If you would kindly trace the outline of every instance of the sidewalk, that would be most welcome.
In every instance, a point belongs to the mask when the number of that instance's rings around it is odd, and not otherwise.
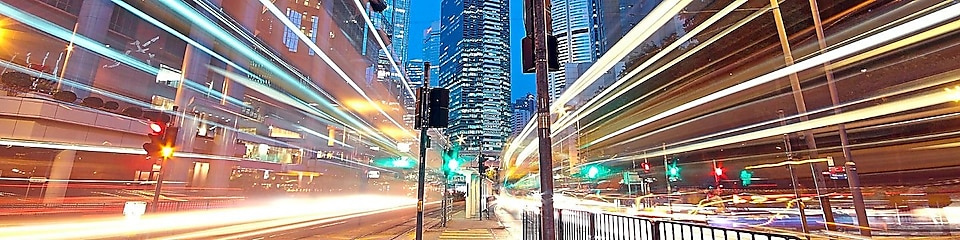
[[[424,231],[423,239],[430,239],[428,240],[440,239],[521,239],[521,236],[512,234],[504,225],[501,219],[505,220],[512,219],[510,215],[502,210],[498,210],[496,215],[491,219],[484,216],[483,220],[479,220],[477,216],[473,216],[470,220],[466,218],[463,208],[453,210],[448,220],[446,227],[440,227],[438,218],[436,225],[427,225],[429,228]],[[412,232],[406,235],[404,239],[414,239],[416,234]]]

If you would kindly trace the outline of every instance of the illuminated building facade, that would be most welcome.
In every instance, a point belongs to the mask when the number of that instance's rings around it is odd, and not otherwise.
[[[30,0],[22,1],[0,1],[3,23],[2,29],[0,55],[3,70],[3,95],[0,99],[0,138],[8,148],[0,150],[0,174],[5,177],[63,180],[48,183],[43,197],[44,201],[57,201],[85,186],[69,180],[107,180],[143,184],[158,178],[158,161],[145,157],[141,146],[146,140],[148,118],[158,112],[184,116],[172,126],[180,126],[175,156],[164,164],[164,177],[171,185],[234,195],[233,189],[268,189],[291,192],[363,191],[367,183],[365,171],[375,168],[366,164],[373,158],[400,155],[396,143],[414,138],[402,120],[406,109],[399,107],[396,86],[372,81],[377,58],[381,29],[365,29],[365,20],[352,1],[279,0],[266,7],[258,3],[220,5],[221,1],[206,1],[202,4],[123,2],[101,0]],[[348,177],[358,181],[327,180]]]

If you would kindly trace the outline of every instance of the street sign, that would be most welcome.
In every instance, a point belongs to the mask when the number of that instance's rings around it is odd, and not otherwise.
[[[623,182],[626,184],[638,184],[642,181],[639,176],[640,175],[636,172],[623,172]]]

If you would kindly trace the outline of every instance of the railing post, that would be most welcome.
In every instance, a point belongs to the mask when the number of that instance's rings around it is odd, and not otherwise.
[[[650,220],[650,230],[651,234],[649,239],[654,240],[659,240],[661,239],[660,232],[660,225],[659,221],[654,220]]]
[[[556,239],[559,240],[564,240],[564,224],[563,220],[562,209],[556,209],[557,218],[556,218],[558,229],[557,227],[557,232],[555,233],[557,237]]]
[[[597,237],[597,221],[596,214],[595,214],[591,212],[587,212],[587,221],[589,221],[590,235],[589,233],[590,239],[591,240],[596,239]]]

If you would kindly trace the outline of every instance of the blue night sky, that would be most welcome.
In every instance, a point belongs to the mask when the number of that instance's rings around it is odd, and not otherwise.
[[[523,22],[523,10],[522,1],[510,1],[511,54],[511,63],[512,99],[516,99],[529,93],[535,93],[535,74],[523,74],[521,68],[521,53],[520,42],[525,33]],[[424,32],[434,22],[440,20],[440,6],[441,0],[411,0],[410,21],[408,53],[408,59],[422,59],[422,55]]]

